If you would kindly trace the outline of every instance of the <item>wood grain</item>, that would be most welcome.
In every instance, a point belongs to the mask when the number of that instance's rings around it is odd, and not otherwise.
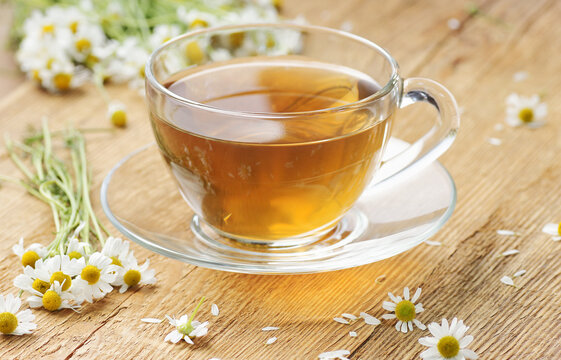
[[[34,310],[40,328],[32,336],[0,337],[0,359],[188,358],[193,359],[315,359],[320,352],[339,349],[351,350],[351,359],[415,359],[423,349],[416,339],[429,333],[416,330],[405,335],[397,333],[389,321],[375,327],[362,324],[342,325],[331,320],[343,312],[366,312],[379,317],[385,312],[381,307],[388,291],[400,292],[404,286],[424,288],[421,300],[427,310],[418,318],[426,323],[456,316],[465,321],[475,339],[471,347],[484,359],[558,359],[561,346],[560,243],[552,242],[540,229],[547,222],[561,221],[561,167],[557,158],[561,150],[561,103],[555,100],[556,91],[561,90],[561,29],[558,25],[561,3],[553,0],[522,1],[494,0],[479,1],[481,16],[467,16],[464,2],[437,0],[422,2],[402,0],[392,1],[286,1],[288,15],[303,13],[312,23],[338,27],[346,20],[352,21],[356,33],[382,44],[400,63],[403,76],[425,76],[444,83],[454,93],[465,112],[457,141],[441,160],[454,177],[458,188],[458,206],[450,221],[432,239],[444,243],[441,247],[423,245],[386,261],[348,270],[312,275],[284,276],[256,276],[213,271],[173,261],[133,245],[138,258],[150,257],[159,279],[157,286],[138,288],[124,294],[112,293],[100,302],[84,307],[80,315],[67,310],[54,314]],[[81,127],[106,126],[104,102],[91,87],[63,96],[51,96],[25,82],[0,100],[0,131],[16,137],[46,114],[56,129],[71,121]],[[21,235],[28,241],[49,242],[53,229],[48,208],[18,188],[7,185],[0,190],[0,292],[15,292],[11,282],[21,269],[10,249]],[[129,105],[131,121],[127,130],[88,136],[88,154],[93,171],[94,195],[107,171],[123,156],[152,139],[143,100],[123,87],[112,87],[110,92]],[[193,346],[165,344],[163,340],[170,327],[140,323],[140,318],[189,313],[202,294],[209,299],[198,317],[211,322],[209,335]],[[496,132],[494,125],[504,121],[504,100],[511,91],[527,95],[543,92],[549,107],[548,124],[542,129],[508,128]],[[413,137],[422,132],[409,121],[432,114],[420,105],[400,112],[398,133]],[[521,289],[504,286],[498,279],[524,268],[529,272],[516,280]],[[0,149],[0,174],[18,174]],[[514,83],[511,76],[522,69],[531,75],[525,82]],[[498,228],[521,231],[521,237],[497,236]],[[450,30],[445,23],[454,16],[463,24],[458,30]],[[499,258],[495,255],[512,248],[520,249],[519,255]],[[259,331],[263,326],[278,326],[282,329],[270,334]],[[219,305],[221,315],[215,318],[210,313],[211,302]],[[486,142],[487,137],[498,137],[504,141],[499,147]],[[264,345],[269,336],[279,337],[275,344]],[[96,194],[94,208],[103,217]],[[387,280],[379,285],[374,280],[384,274]],[[350,329],[359,333],[357,338],[348,337]],[[2,74],[2,90],[8,75]]]

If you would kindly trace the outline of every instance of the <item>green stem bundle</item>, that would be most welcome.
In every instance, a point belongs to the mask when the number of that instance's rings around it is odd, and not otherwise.
[[[105,238],[109,234],[107,230],[99,221],[93,210],[90,199],[90,175],[87,165],[85,141],[83,133],[71,127],[61,132],[51,133],[44,118],[40,132],[25,138],[23,142],[13,142],[6,137],[6,147],[11,160],[24,176],[22,180],[8,177],[0,176],[0,180],[10,181],[21,185],[32,195],[49,205],[52,213],[56,231],[54,240],[47,248],[49,252],[48,256],[64,253],[69,239],[79,226],[83,224],[79,236],[82,241],[90,245],[86,250],[90,252],[94,250],[94,245],[90,241],[92,235],[103,246]],[[53,153],[53,136],[60,139],[66,149],[70,153],[71,167]],[[25,159],[29,159],[31,166],[26,165]]]

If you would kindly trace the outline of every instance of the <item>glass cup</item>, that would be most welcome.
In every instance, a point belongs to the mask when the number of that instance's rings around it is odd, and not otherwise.
[[[152,125],[158,146],[176,181],[183,197],[195,212],[191,227],[198,236],[226,239],[238,245],[249,244],[273,248],[298,246],[328,239],[337,225],[365,190],[405,169],[430,163],[439,157],[453,142],[459,126],[459,117],[456,102],[448,90],[434,81],[421,78],[401,79],[397,63],[387,51],[372,42],[352,34],[323,27],[289,24],[252,24],[205,29],[188,33],[173,39],[154,51],[146,65],[146,91]],[[382,161],[395,111],[417,102],[426,102],[434,106],[439,112],[431,129],[406,149],[389,159]],[[229,94],[246,91],[248,85],[247,74],[252,74],[257,65],[260,70],[255,92],[265,91],[255,100],[283,106],[280,111],[260,110],[257,102],[247,102],[254,98],[228,98]],[[302,90],[297,95],[279,98],[277,94],[286,88]],[[218,105],[213,99],[229,100]]]

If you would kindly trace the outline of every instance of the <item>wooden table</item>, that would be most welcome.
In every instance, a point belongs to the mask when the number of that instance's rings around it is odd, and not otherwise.
[[[470,347],[484,359],[560,359],[561,344],[561,260],[561,246],[540,230],[545,223],[561,221],[561,122],[561,103],[554,98],[561,87],[561,2],[554,0],[474,0],[480,14],[469,16],[464,1],[435,0],[425,1],[398,0],[394,1],[351,0],[291,1],[286,4],[287,15],[304,14],[311,23],[336,27],[349,20],[354,32],[385,46],[400,63],[403,77],[424,76],[442,82],[454,93],[464,110],[461,130],[453,147],[440,159],[454,177],[458,190],[458,204],[452,219],[431,240],[442,242],[440,248],[423,244],[394,258],[354,269],[311,275],[285,276],[257,276],[213,271],[170,260],[133,245],[138,258],[150,258],[159,278],[157,286],[137,288],[124,294],[113,292],[103,300],[83,308],[81,313],[34,311],[39,328],[32,336],[0,337],[0,359],[141,358],[238,359],[315,359],[321,351],[350,349],[350,359],[416,359],[424,348],[416,341],[429,333],[418,330],[404,335],[396,332],[391,321],[374,327],[361,323],[342,325],[331,320],[343,312],[367,312],[378,317],[385,313],[381,306],[389,291],[399,293],[406,286],[423,288],[421,299],[426,310],[419,318],[426,323],[456,316],[465,321],[475,339]],[[105,107],[101,98],[91,87],[62,96],[48,95],[9,71],[1,70],[0,131],[18,137],[30,123],[37,125],[41,116],[47,115],[55,129],[70,121],[80,126],[106,126]],[[11,282],[20,271],[17,258],[10,251],[21,235],[29,242],[49,243],[53,228],[48,207],[8,184],[0,190],[0,293],[16,292]],[[102,215],[98,200],[99,186],[106,173],[120,158],[152,139],[143,100],[125,88],[113,87],[110,93],[130,106],[130,126],[111,135],[97,135],[88,137],[88,153],[93,173],[95,210]],[[209,334],[194,346],[184,344],[172,345],[163,341],[171,327],[141,323],[140,317],[187,314],[203,294],[209,300],[197,317],[211,321]],[[507,127],[498,132],[493,126],[504,121],[506,96],[512,92],[543,95],[549,107],[547,126],[537,130]],[[428,106],[418,105],[403,111],[397,120],[399,135],[414,138],[421,130],[405,124],[414,116],[433,115]],[[498,279],[524,268],[528,274],[516,279],[519,289],[503,285]],[[17,174],[2,150],[0,157],[0,174]],[[526,81],[513,82],[513,73],[523,70],[530,74]],[[498,236],[497,229],[517,230],[522,236]],[[458,18],[462,25],[455,31],[446,26],[449,18]],[[496,257],[507,249],[520,249],[520,255]],[[220,317],[210,316],[210,303],[219,304]],[[265,326],[278,326],[282,329],[270,334],[259,330]],[[500,147],[487,143],[488,136],[503,139]],[[10,67],[10,59],[2,54],[2,68]],[[275,344],[264,345],[269,336],[279,337]],[[387,277],[382,284],[374,282],[380,274]],[[358,338],[348,337],[349,330],[357,331]]]

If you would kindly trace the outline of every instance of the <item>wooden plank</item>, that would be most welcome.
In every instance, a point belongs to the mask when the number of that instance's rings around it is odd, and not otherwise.
[[[544,222],[560,220],[559,168],[557,164],[559,125],[552,121],[561,111],[552,96],[561,86],[555,74],[559,72],[559,28],[554,25],[561,12],[559,4],[553,1],[482,1],[482,9],[490,16],[501,18],[508,26],[498,25],[483,16],[467,20],[463,3],[434,1],[429,4],[409,1],[386,3],[367,1],[317,3],[319,2],[287,2],[287,11],[302,10],[313,22],[337,27],[346,19],[352,19],[356,32],[381,43],[394,54],[402,66],[403,74],[428,76],[448,85],[466,110],[458,141],[442,160],[454,176],[460,193],[456,215],[434,239],[443,243],[443,247],[422,246],[383,262],[352,269],[322,274],[290,276],[260,276],[226,273],[198,268],[173,261],[134,246],[138,258],[149,257],[157,270],[158,284],[122,294],[114,293],[94,305],[87,305],[79,315],[66,310],[57,314],[35,311],[40,328],[33,336],[2,338],[1,358],[159,358],[163,356],[199,359],[293,359],[314,358],[323,351],[345,348],[353,352],[351,359],[416,359],[423,348],[415,341],[426,333],[398,334],[388,322],[376,327],[359,324],[349,326],[336,323],[331,319],[343,312],[368,312],[379,317],[388,291],[398,292],[405,286],[424,288],[421,299],[427,311],[418,317],[424,322],[437,321],[443,316],[464,318],[476,338],[472,347],[486,358],[555,358],[558,351],[557,295],[559,264],[555,261],[558,245],[539,232]],[[60,128],[70,119],[83,128],[106,125],[103,100],[90,87],[67,96],[48,96],[27,83],[0,102],[1,130],[19,136],[28,122],[36,124],[43,114],[49,115],[54,128]],[[0,292],[13,292],[12,280],[20,270],[10,248],[21,235],[28,241],[49,242],[52,229],[49,210],[17,188],[5,185],[0,192],[2,231],[0,235]],[[118,159],[152,138],[142,100],[130,92],[116,86],[111,93],[129,104],[132,126],[121,132],[89,136],[88,153],[93,168],[95,193],[104,175]],[[550,122],[543,130],[509,129],[494,133],[493,125],[503,120],[503,100],[510,91],[543,92],[550,94]],[[194,346],[164,344],[162,340],[171,327],[143,324],[138,319],[147,316],[179,315],[189,312],[202,294],[210,300],[202,309],[199,318],[212,321],[209,334]],[[516,281],[523,287],[518,290],[499,283],[500,276],[513,273],[523,267],[529,273]],[[528,83],[512,84],[511,75],[521,69],[531,73]],[[460,31],[453,32],[445,26],[447,18],[456,17],[466,21]],[[0,174],[15,174],[15,170],[0,151]],[[494,232],[500,228],[519,230],[524,236],[504,238]],[[494,255],[512,247],[522,251],[518,256],[498,259]],[[497,148],[485,142],[487,136],[503,137],[503,144]],[[214,302],[222,309],[219,318],[210,316],[210,306]],[[259,331],[264,326],[281,326],[281,330],[270,334]],[[401,117],[406,121],[423,110],[412,109]],[[384,273],[387,281],[377,285],[373,280]],[[272,335],[280,339],[273,345],[263,344]],[[347,335],[351,329],[359,334],[354,340]],[[94,207],[101,213],[97,197]],[[404,127],[413,135],[420,133]]]

